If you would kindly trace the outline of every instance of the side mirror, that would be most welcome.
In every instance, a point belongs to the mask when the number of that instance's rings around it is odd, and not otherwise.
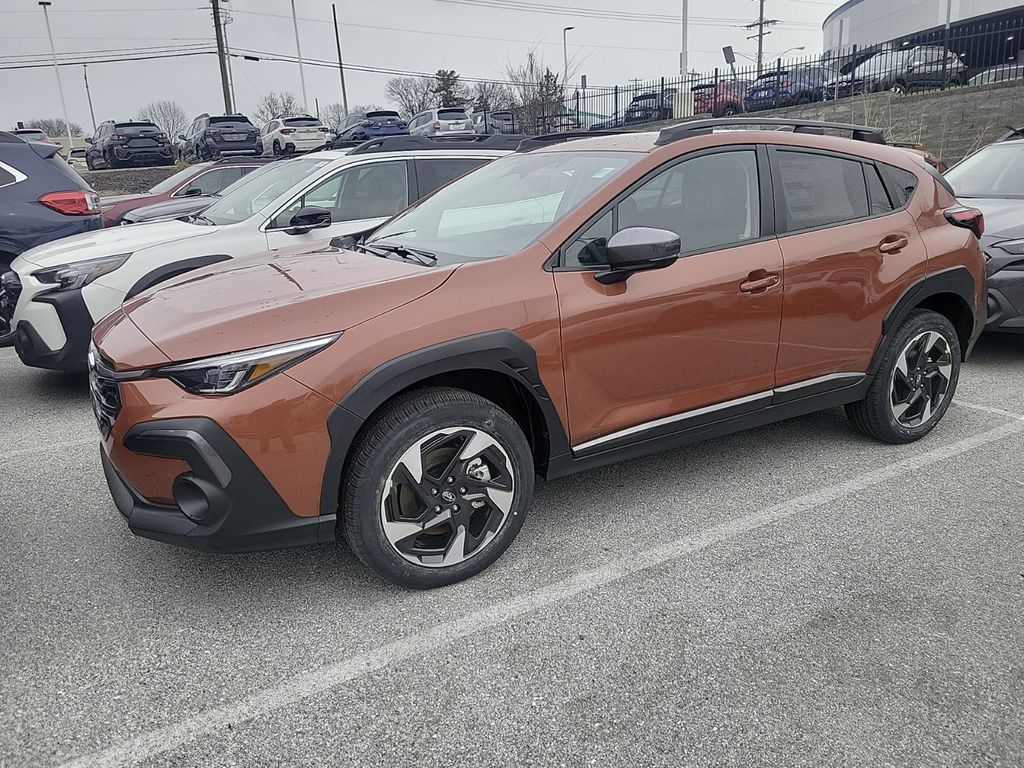
[[[180,132],[177,136],[177,139],[180,140],[184,141],[185,139],[185,134],[181,133]]]
[[[676,233],[666,230],[643,227],[630,227],[617,232],[608,241],[606,250],[609,269],[595,275],[595,279],[604,284],[611,284],[625,281],[632,272],[663,268],[671,265],[678,259],[681,248],[680,238]]]
[[[191,197],[202,196],[203,192],[200,188],[196,187],[190,187],[182,192],[180,196],[183,197]]]
[[[313,229],[330,227],[332,220],[332,216],[329,210],[315,206],[307,206],[300,209],[289,221],[290,227],[285,230],[288,234],[298,235],[307,233]]]
[[[345,235],[333,238],[330,242],[330,246],[341,250],[348,250],[354,247],[358,242],[355,236],[351,235]]]

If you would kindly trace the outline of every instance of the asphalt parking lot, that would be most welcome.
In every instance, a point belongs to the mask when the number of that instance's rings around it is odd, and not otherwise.
[[[1024,386],[1024,337],[984,338],[961,380],[956,405],[928,439],[909,447],[884,447],[852,433],[840,411],[832,411],[541,485],[525,528],[506,557],[476,579],[434,592],[407,592],[382,582],[337,546],[228,557],[185,551],[132,537],[107,496],[84,379],[23,369],[10,349],[0,350],[0,400],[3,404],[2,569],[0,576],[0,765],[61,765],[644,766],[1018,766],[1024,763]]]

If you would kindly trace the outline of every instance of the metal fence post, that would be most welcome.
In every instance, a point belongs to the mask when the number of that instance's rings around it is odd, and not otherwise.
[[[614,88],[613,96],[614,98],[613,103],[614,109],[613,113],[613,117],[617,118],[619,110],[619,88],[617,84]]]

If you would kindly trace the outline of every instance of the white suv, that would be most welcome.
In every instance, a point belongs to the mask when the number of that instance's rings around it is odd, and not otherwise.
[[[435,142],[427,138],[402,137],[370,141],[351,150],[334,150],[272,163],[244,177],[212,205],[192,217],[137,226],[105,229],[66,238],[29,250],[17,258],[0,281],[0,307],[13,307],[0,322],[0,332],[10,327],[19,356],[26,365],[59,370],[85,370],[92,325],[133,296],[171,277],[220,261],[291,246],[321,247],[334,237],[366,233],[441,185],[511,151],[518,138],[497,136],[475,142]],[[423,148],[388,152],[388,144],[398,140],[403,145],[418,144]]]
[[[325,145],[330,139],[329,129],[316,118],[308,115],[298,115],[274,119],[265,124],[260,131],[263,149],[262,156],[279,155],[312,150]]]

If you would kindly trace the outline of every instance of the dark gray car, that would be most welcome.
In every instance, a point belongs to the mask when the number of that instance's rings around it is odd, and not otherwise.
[[[957,198],[982,211],[985,219],[985,229],[981,242],[986,258],[988,298],[988,318],[985,330],[1024,333],[1024,129],[1020,129],[987,146],[950,168],[945,177],[955,191]]]

